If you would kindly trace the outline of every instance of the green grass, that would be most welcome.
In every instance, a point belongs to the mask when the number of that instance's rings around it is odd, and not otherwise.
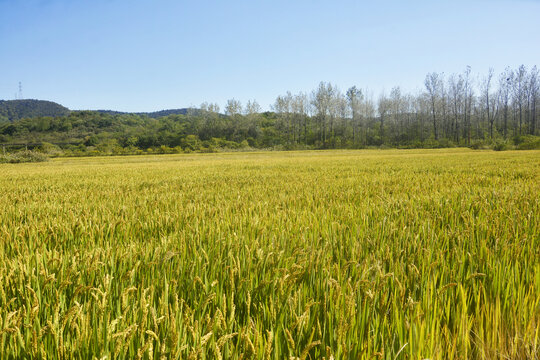
[[[539,358],[540,345],[540,151],[498,152],[455,149],[449,150],[332,151],[179,155],[66,159],[54,159],[45,163],[0,165],[0,358],[91,358],[290,359],[356,359]]]

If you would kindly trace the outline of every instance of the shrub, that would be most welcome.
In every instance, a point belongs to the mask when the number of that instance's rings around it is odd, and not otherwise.
[[[508,144],[504,142],[497,142],[492,146],[493,150],[498,151],[504,151],[509,149]]]
[[[62,154],[62,151],[59,146],[56,145],[51,143],[43,142],[39,149],[42,153],[46,154],[49,156],[58,156]]]
[[[521,143],[525,142],[525,136],[519,135],[515,135],[512,139],[513,142],[516,146],[521,144]]]
[[[484,142],[484,141],[479,140],[474,142],[469,146],[471,149],[478,150],[488,149],[490,148],[489,145]]]
[[[0,155],[0,163],[14,163],[37,162],[43,162],[48,160],[48,158],[45,154],[38,152],[26,150],[18,152]]]
[[[201,153],[213,153],[217,152],[213,146],[209,145],[208,147],[203,147],[200,149]]]
[[[518,144],[516,148],[519,150],[540,150],[540,137],[536,136],[525,136],[527,137],[522,137],[522,141]]]
[[[439,140],[439,147],[442,148],[449,148],[454,147],[456,146],[454,142],[446,138],[443,138]]]
[[[161,154],[168,154],[173,153],[173,149],[165,145],[161,145],[158,150],[157,152]]]

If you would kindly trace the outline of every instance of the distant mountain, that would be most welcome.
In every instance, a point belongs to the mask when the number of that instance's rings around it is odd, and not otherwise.
[[[71,111],[67,108],[54,102],[48,101],[29,99],[23,100],[0,100],[0,120],[12,121],[24,118],[29,118],[43,116],[47,116],[56,117],[68,115]]]
[[[122,112],[110,110],[97,110],[97,112],[112,115],[121,115],[132,114],[136,115],[147,116],[151,118],[158,118],[171,115],[185,115],[190,112],[195,115],[198,115],[200,111],[199,109],[189,108],[182,108],[180,109],[171,109],[152,112],[140,112],[134,113],[126,112]]]

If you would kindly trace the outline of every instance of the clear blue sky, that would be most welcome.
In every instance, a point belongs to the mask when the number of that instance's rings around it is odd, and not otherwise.
[[[128,111],[150,111],[199,105],[203,101],[217,102],[222,108],[226,100],[234,97],[244,103],[249,99],[257,99],[266,110],[278,95],[286,92],[311,91],[321,81],[332,81],[344,91],[352,85],[369,88],[376,94],[399,84],[405,91],[415,91],[423,87],[423,80],[427,72],[460,72],[470,65],[474,74],[485,73],[491,65],[498,72],[507,67],[540,65],[540,0],[370,1],[263,0],[239,1],[101,0],[0,0],[0,99],[13,99],[18,91],[18,82],[22,81],[24,97],[56,101],[72,109],[110,109]]]

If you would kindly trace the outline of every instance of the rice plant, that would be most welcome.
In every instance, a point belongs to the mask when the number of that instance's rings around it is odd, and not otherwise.
[[[489,152],[455,149],[439,150],[338,151],[177,155],[66,159],[56,159],[40,164],[0,164],[0,359],[356,359],[538,359],[540,349],[540,152]]]

